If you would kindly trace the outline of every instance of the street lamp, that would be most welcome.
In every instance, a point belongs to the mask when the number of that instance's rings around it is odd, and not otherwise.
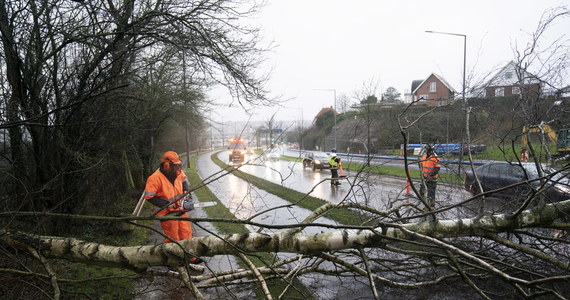
[[[429,31],[424,31],[427,33],[441,34],[448,35],[459,36],[463,37],[464,41],[463,62],[463,75],[462,96],[462,108],[465,110],[467,108],[465,95],[466,79],[466,36],[465,34],[451,33],[447,32]]]
[[[334,89],[313,89],[316,91],[332,91],[334,94],[334,125],[333,129],[334,133],[334,147],[336,151],[337,146],[336,129],[337,123],[337,119],[336,115],[337,111],[336,106],[336,90]]]
[[[446,32],[428,31],[424,31],[427,33],[441,34],[448,35],[459,36],[463,37],[464,41],[463,62],[463,74],[462,97],[462,107],[463,111],[465,111],[468,118],[468,114],[469,114],[465,96],[466,78],[466,35],[464,34],[452,33]],[[458,173],[461,174],[461,164],[463,153],[463,146],[460,150],[460,155],[458,167]],[[462,143],[464,142],[463,140]]]

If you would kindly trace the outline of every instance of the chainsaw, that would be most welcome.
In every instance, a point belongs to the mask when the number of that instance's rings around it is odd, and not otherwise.
[[[195,209],[195,208],[200,207],[200,208],[204,207],[208,207],[217,205],[217,202],[212,201],[204,202],[194,202],[189,199],[185,199],[182,206],[183,211],[173,211],[168,213],[167,215],[171,215],[180,216],[185,213]]]
[[[213,201],[203,202],[197,202],[185,201],[184,204],[183,208],[186,210],[187,207],[191,208],[187,210],[191,210],[194,208],[200,207],[200,208],[204,207],[208,207],[217,205],[217,202]],[[188,203],[190,204],[187,204]]]

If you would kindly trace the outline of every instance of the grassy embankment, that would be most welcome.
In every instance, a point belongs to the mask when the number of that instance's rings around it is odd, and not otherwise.
[[[64,260],[60,260],[52,265],[58,274],[63,274],[58,283],[61,290],[65,290],[65,298],[82,299],[128,299],[132,298],[136,282],[140,277],[140,275],[130,270],[97,266],[71,262]],[[135,226],[134,230],[130,231],[123,231],[119,223],[114,223],[106,224],[85,222],[82,226],[77,226],[77,230],[82,233],[74,233],[73,237],[87,241],[116,246],[132,246],[143,245],[147,243],[149,234],[148,229]],[[127,196],[117,202],[121,207],[117,210],[124,211],[132,211],[137,198],[135,194]],[[152,221],[148,220],[139,220],[138,223],[149,226]]]

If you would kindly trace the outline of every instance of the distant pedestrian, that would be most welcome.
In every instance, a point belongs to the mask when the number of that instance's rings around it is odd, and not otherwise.
[[[435,199],[437,184],[440,168],[439,160],[435,152],[433,147],[428,146],[425,154],[421,157],[420,162],[420,167],[421,171],[422,179],[420,190],[421,197],[427,202],[431,209],[435,209]]]

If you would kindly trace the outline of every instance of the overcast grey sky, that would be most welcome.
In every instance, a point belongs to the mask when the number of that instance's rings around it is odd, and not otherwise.
[[[273,69],[268,88],[274,96],[281,95],[284,100],[290,99],[280,107],[261,107],[254,110],[253,120],[265,121],[276,111],[279,119],[286,120],[302,119],[311,121],[321,108],[335,105],[333,91],[318,91],[314,89],[335,89],[338,98],[343,94],[351,98],[360,90],[365,82],[375,82],[378,96],[389,87],[394,87],[403,95],[410,92],[411,82],[417,79],[424,79],[433,72],[443,77],[458,91],[462,89],[463,51],[463,37],[424,33],[428,30],[465,34],[467,38],[467,73],[472,72],[479,77],[501,67],[514,58],[513,50],[515,43],[523,45],[530,40],[529,36],[535,29],[543,13],[550,8],[570,5],[570,0],[520,0],[440,1],[320,0],[270,0],[255,20],[247,20],[261,27],[265,42],[273,42],[276,47],[269,55],[263,72]],[[227,121],[246,120],[247,116],[240,107],[228,108],[230,97],[218,88],[210,94],[220,106],[215,108],[214,118]],[[547,38],[569,38],[570,19],[560,19],[549,32]]]

